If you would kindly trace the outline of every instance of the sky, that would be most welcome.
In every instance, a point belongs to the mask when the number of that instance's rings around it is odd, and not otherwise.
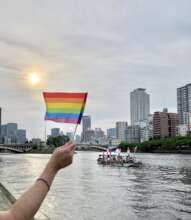
[[[115,122],[121,120],[130,122],[130,92],[138,87],[145,88],[150,95],[151,100],[151,112],[158,111],[167,106],[171,112],[176,112],[176,88],[191,82],[191,0],[162,0],[158,1],[148,0],[69,0],[19,0],[15,1],[9,0],[0,0],[0,105],[2,109],[3,123],[17,122],[20,128],[27,128],[27,137],[43,137],[45,125],[44,119],[45,107],[42,96],[42,91],[89,92],[85,114],[92,116],[92,127],[100,127],[104,129],[115,126]],[[38,72],[41,76],[41,83],[37,86],[31,86],[27,81],[27,74],[33,71]],[[48,122],[46,128],[59,127],[66,131],[73,131],[75,126]],[[80,133],[80,126],[77,133]]]

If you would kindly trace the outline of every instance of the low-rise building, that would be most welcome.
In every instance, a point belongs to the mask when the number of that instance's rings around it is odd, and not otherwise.
[[[60,136],[60,128],[52,128],[51,131],[51,135],[52,137],[56,137]]]
[[[39,138],[33,138],[32,140],[32,144],[38,146],[38,148],[41,144],[41,139]]]
[[[180,136],[187,136],[189,132],[189,130],[188,125],[180,124],[182,125],[178,125],[177,128],[177,135]]]
[[[110,139],[109,140],[109,145],[112,146],[117,146],[121,144],[121,139],[119,139],[113,138],[115,139],[112,138]]]

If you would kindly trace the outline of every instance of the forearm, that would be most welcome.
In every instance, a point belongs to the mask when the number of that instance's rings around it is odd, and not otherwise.
[[[32,187],[22,195],[9,211],[5,213],[0,213],[0,220],[31,220],[34,216],[40,207],[44,199],[48,192],[49,188],[51,185],[57,172],[59,170],[68,166],[72,163],[75,146],[73,142],[69,141],[69,142],[55,150],[52,156],[40,177],[41,178],[46,181],[44,183],[41,179],[40,181],[36,181]]]
[[[42,203],[48,192],[48,188],[46,184],[44,182],[40,181],[36,181],[32,187],[21,196],[18,200],[13,206],[10,211],[11,216],[13,216],[13,219],[17,220],[28,220],[32,219],[38,210]],[[51,187],[51,185],[53,180],[56,174],[56,170],[54,170],[51,166],[49,162],[46,167],[40,177],[41,178],[45,179]]]

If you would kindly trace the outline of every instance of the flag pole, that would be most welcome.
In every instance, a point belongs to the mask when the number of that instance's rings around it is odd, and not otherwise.
[[[72,140],[74,141],[74,140],[76,133],[78,125],[78,122],[75,127],[75,131],[74,131]]]
[[[47,141],[47,121],[45,121],[45,144]]]

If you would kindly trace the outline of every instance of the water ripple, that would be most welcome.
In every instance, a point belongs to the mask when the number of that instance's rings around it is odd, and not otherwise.
[[[128,219],[137,220],[147,219],[162,220],[172,220],[176,219],[191,220],[191,157],[188,155],[171,155],[149,154],[138,154],[138,158],[143,161],[144,165],[141,169],[129,169],[125,168],[100,166],[96,163],[97,153],[89,152],[81,152],[76,155],[72,166],[59,173],[53,185],[51,190],[42,207],[43,212],[47,214],[51,219],[60,220],[64,219],[69,220],[92,220],[96,219],[105,220],[115,220],[116,218],[120,220]],[[45,165],[50,155],[0,155],[0,180],[6,180],[15,190],[16,195],[21,194],[38,176]]]

